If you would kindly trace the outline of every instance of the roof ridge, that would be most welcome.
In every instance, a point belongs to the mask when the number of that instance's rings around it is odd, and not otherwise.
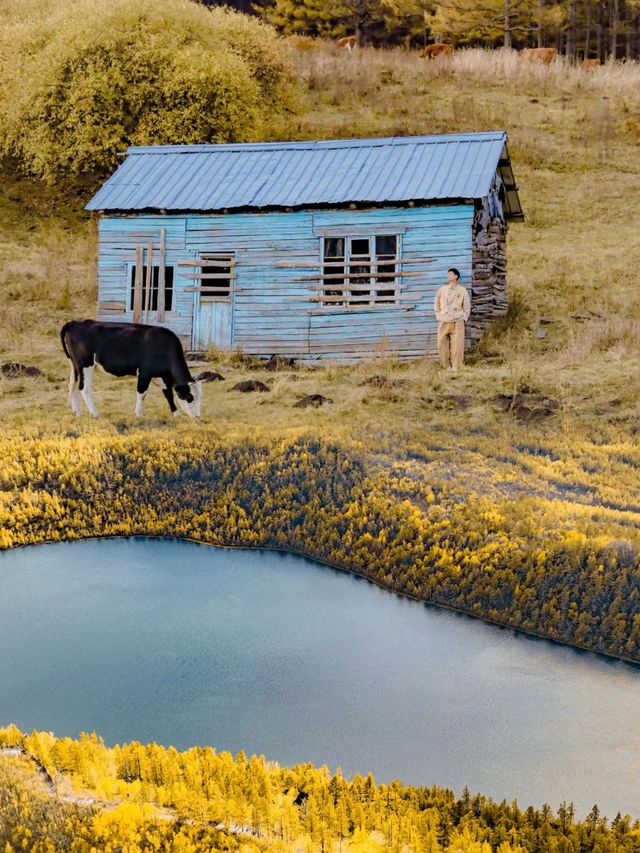
[[[127,150],[126,155],[172,153],[176,154],[199,153],[212,153],[218,151],[272,150],[277,149],[283,150],[343,147],[374,147],[425,144],[435,144],[439,142],[480,141],[495,141],[508,135],[503,129],[493,131],[477,131],[464,133],[375,137],[338,139],[294,140],[269,142],[237,143],[167,144],[140,146],[130,146]]]

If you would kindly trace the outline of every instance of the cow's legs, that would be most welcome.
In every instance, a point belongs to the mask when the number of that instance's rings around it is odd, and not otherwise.
[[[99,413],[93,401],[92,392],[93,394],[93,375],[94,365],[84,366],[80,368],[80,377],[79,381],[81,394],[89,412],[92,417],[98,417]]]
[[[80,415],[79,392],[79,377],[72,361],[70,359],[70,368],[69,391],[68,402],[74,415]]]
[[[143,412],[143,402],[150,385],[152,377],[145,374],[140,374],[139,371],[137,381],[137,388],[135,412],[136,417],[141,417]]]
[[[175,402],[173,391],[173,379],[170,372],[166,374],[163,374],[162,379],[164,386],[162,390],[165,397],[169,405],[171,411],[174,416],[178,416],[180,412]]]
[[[165,397],[170,407],[171,411],[174,416],[180,416],[180,411],[176,405],[174,397],[172,387],[165,387],[162,389]]]
[[[136,394],[135,417],[141,417],[143,413],[143,403],[146,392],[142,393],[138,392]]]

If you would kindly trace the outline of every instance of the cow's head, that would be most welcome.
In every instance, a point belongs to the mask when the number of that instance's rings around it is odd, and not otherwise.
[[[194,381],[181,385],[175,385],[174,390],[176,394],[178,403],[183,412],[192,417],[198,417],[201,413],[202,389],[202,381]]]

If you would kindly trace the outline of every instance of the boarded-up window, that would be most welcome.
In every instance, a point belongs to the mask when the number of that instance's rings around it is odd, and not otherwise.
[[[320,301],[328,307],[345,306],[362,306],[380,304],[393,304],[398,301],[398,289],[399,239],[397,235],[353,236],[324,237],[323,254],[322,283]]]
[[[147,265],[142,267],[142,294],[141,305],[145,306],[148,304],[151,311],[157,311],[158,307],[158,287],[160,268],[159,266],[152,266],[152,284],[149,304],[147,301]],[[172,311],[174,270],[173,266],[165,266],[165,311]],[[136,283],[136,267],[132,266],[130,274],[130,310],[134,310],[134,302]]]
[[[235,278],[234,265],[234,255],[228,255],[207,253],[200,256],[201,265],[195,277],[199,281],[201,302],[212,301],[225,301],[230,299],[232,284]]]

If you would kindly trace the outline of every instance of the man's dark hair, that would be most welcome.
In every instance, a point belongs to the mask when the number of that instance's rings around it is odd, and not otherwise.
[[[452,272],[456,275],[457,279],[460,279],[460,273],[458,269],[456,268],[449,268],[448,272]]]

